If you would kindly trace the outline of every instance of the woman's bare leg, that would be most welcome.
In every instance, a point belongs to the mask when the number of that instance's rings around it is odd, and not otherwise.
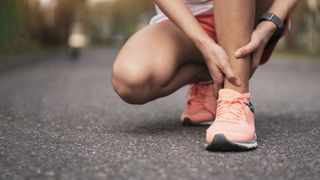
[[[237,74],[241,81],[241,86],[239,87],[235,86],[227,80],[225,79],[224,88],[232,89],[242,93],[249,91],[249,83],[251,62],[251,58],[250,56],[240,59],[236,59],[234,55],[236,50],[244,45],[249,42],[251,34],[253,30],[255,22],[255,0],[230,0],[224,1],[214,1],[215,25],[216,30],[217,34],[218,44],[223,47],[229,57],[230,63],[233,70]]]
[[[114,88],[119,95],[126,101],[130,103],[141,104],[170,94],[182,86],[191,82],[201,81],[210,79],[210,75],[203,61],[200,53],[188,38],[182,33],[171,23],[169,21],[162,23],[147,27],[135,34],[124,46],[121,50],[114,63],[112,80]],[[249,57],[243,59],[242,62],[234,59],[233,52],[239,46],[244,44],[248,41],[249,35],[252,29],[247,26],[239,25],[239,21],[233,20],[236,25],[219,20],[225,17],[229,17],[230,13],[226,15],[216,15],[217,28],[220,43],[228,50],[231,58],[230,60],[237,73],[241,74],[244,82],[242,87],[238,88],[243,92],[248,91],[248,83],[245,69],[246,70],[250,62]],[[257,16],[259,16],[269,8],[273,1],[260,1],[257,5]],[[223,32],[231,28],[245,28],[240,32],[246,35],[239,38],[232,36],[234,32],[228,33]],[[245,9],[237,9],[232,16],[239,16]],[[224,5],[222,1],[215,1],[216,6]],[[233,6],[229,2],[229,6],[225,8],[225,12],[232,12],[227,9]],[[228,37],[233,41],[224,40],[224,37]],[[245,0],[243,5],[249,2],[253,3]],[[224,86],[229,87],[228,82]],[[250,11],[244,14],[253,13]],[[227,20],[232,21],[233,17]],[[252,27],[250,20],[249,26]],[[228,34],[225,36],[220,34]],[[244,66],[243,70],[240,66]]]
[[[123,100],[129,103],[138,104],[142,104],[150,101],[170,94],[186,84],[193,82],[201,81],[210,79],[210,75],[200,53],[192,42],[174,25],[171,22],[167,21],[158,24],[150,25],[141,30],[132,36],[124,45],[116,58],[113,68],[112,83],[115,90]]]
[[[241,87],[237,87],[233,85],[227,80],[225,82],[224,87],[242,92],[248,92],[249,90],[250,67],[251,63],[251,57],[249,56],[245,58],[239,59],[234,58],[234,52],[240,47],[246,44],[249,40],[255,24],[258,22],[259,17],[269,9],[273,2],[273,0],[229,0],[227,1],[215,1],[215,27],[217,32],[218,42],[226,51],[230,59],[231,66],[241,79],[242,85]]]

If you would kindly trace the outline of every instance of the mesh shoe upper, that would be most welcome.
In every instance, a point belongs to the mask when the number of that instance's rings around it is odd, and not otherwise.
[[[219,91],[219,97],[218,101],[216,118],[214,122],[207,130],[207,135],[206,139],[209,144],[216,134],[224,134],[229,141],[240,142],[247,142],[253,140],[255,135],[254,115],[253,111],[253,107],[250,101],[250,94],[248,93],[241,94],[235,91],[228,89],[223,89]]]
[[[190,119],[193,123],[200,123],[206,121],[213,121],[215,115],[216,105],[216,99],[213,95],[212,88],[212,82],[208,82],[204,83],[190,84],[187,96],[187,104],[181,116],[181,121],[182,121],[186,118]]]

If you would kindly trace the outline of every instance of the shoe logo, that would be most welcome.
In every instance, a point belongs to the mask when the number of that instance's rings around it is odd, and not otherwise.
[[[251,102],[247,102],[246,105],[248,106],[252,113],[254,113],[254,107],[252,103]]]

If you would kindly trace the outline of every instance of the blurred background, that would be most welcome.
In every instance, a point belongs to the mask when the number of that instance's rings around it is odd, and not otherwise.
[[[143,26],[148,24],[149,19],[154,15],[154,10],[153,1],[147,0],[0,0],[0,54],[6,54],[56,48],[64,48],[70,46],[77,48],[79,46],[83,47],[96,46],[118,46],[124,42],[129,36]],[[283,52],[303,54],[314,56],[319,56],[320,30],[320,0],[302,0],[292,15],[292,29],[286,38],[284,38],[278,47],[278,52]]]
[[[94,46],[99,45],[106,45],[110,46],[120,44],[140,27],[147,24],[150,17],[154,14],[153,9],[152,1],[148,0],[53,0],[0,0],[0,48],[1,52],[6,52],[27,51],[42,48],[55,48],[64,47],[68,45],[82,44]]]
[[[185,98],[188,91],[187,86],[169,96],[149,103],[142,107],[129,105],[122,101],[114,91],[111,84],[112,65],[120,46],[138,29],[148,24],[149,19],[155,14],[153,0],[0,0],[0,180],[41,179],[81,180],[86,179],[104,180],[125,179],[230,179],[320,179],[320,93],[320,0],[302,0],[292,15],[292,29],[286,37],[281,40],[271,61],[257,71],[250,81],[250,93],[256,109],[256,125],[259,138],[259,147],[256,151],[241,153],[209,153],[204,150],[205,130],[207,126],[188,127],[180,125],[179,117],[185,105]]]

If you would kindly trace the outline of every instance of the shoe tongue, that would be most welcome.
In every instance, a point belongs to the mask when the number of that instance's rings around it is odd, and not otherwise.
[[[238,98],[244,97],[249,98],[249,93],[244,93],[242,94],[236,91],[229,89],[221,89],[219,92],[219,99],[222,100],[232,100]]]

